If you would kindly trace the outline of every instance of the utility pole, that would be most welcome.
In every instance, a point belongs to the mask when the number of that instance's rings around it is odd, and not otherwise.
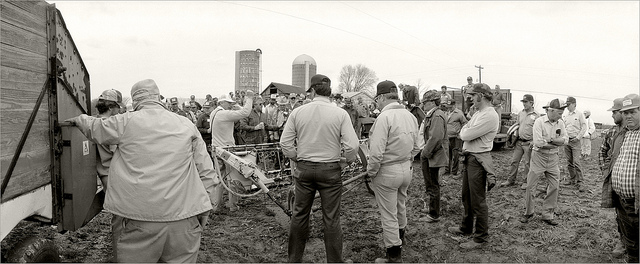
[[[479,69],[479,83],[481,83],[481,70],[484,69],[481,65],[475,65],[475,67]]]

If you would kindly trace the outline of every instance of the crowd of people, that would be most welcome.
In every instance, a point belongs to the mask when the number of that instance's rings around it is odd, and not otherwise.
[[[98,98],[98,116],[81,115],[67,120],[76,124],[87,137],[99,145],[97,174],[105,188],[105,210],[112,214],[113,249],[116,262],[196,262],[202,232],[210,213],[223,210],[223,189],[220,183],[224,175],[239,173],[227,165],[216,172],[210,146],[229,146],[279,142],[283,154],[291,160],[295,195],[290,226],[288,250],[288,262],[302,262],[306,243],[309,236],[310,212],[316,191],[321,197],[327,262],[342,262],[343,235],[340,221],[342,192],[341,170],[345,163],[356,160],[364,119],[376,117],[368,133],[369,153],[367,171],[380,215],[385,255],[375,262],[402,262],[402,249],[407,221],[408,190],[413,173],[413,160],[419,155],[429,205],[421,222],[435,223],[440,221],[440,170],[462,181],[461,196],[464,211],[458,225],[446,228],[450,233],[472,237],[459,246],[468,249],[480,248],[489,241],[489,221],[486,194],[496,186],[498,178],[504,178],[499,186],[510,187],[521,181],[524,192],[522,223],[529,223],[534,217],[533,193],[539,181],[545,180],[548,185],[542,208],[541,221],[552,226],[558,225],[555,215],[560,184],[560,154],[565,152],[569,177],[563,184],[582,190],[583,168],[581,162],[590,155],[581,148],[595,132],[584,113],[576,110],[577,100],[569,95],[566,101],[556,98],[543,105],[544,115],[534,111],[534,96],[525,93],[521,101],[524,108],[518,115],[513,131],[513,155],[508,175],[501,177],[496,174],[492,157],[493,139],[499,131],[501,110],[504,103],[498,84],[493,90],[486,84],[469,81],[462,89],[462,109],[458,109],[446,86],[439,91],[429,90],[420,97],[415,86],[399,86],[388,79],[377,84],[374,102],[368,105],[359,98],[355,100],[331,94],[331,79],[320,74],[312,77],[305,94],[271,95],[264,98],[249,90],[214,98],[207,94],[205,103],[199,104],[193,96],[180,107],[177,97],[164,99],[153,79],[137,82],[131,89],[133,111],[123,111],[121,92],[106,89]],[[616,125],[607,131],[598,155],[603,178],[602,207],[615,208],[620,240],[614,251],[626,256],[628,262],[638,262],[638,210],[640,203],[640,99],[636,93],[613,101],[610,111]],[[230,193],[226,206],[232,211],[240,209],[237,198]],[[519,162],[525,162],[524,173],[518,174]]]

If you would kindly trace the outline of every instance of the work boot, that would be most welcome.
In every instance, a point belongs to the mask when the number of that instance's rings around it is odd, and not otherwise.
[[[467,249],[474,249],[482,247],[484,243],[475,242],[474,240],[470,240],[470,241],[463,243],[462,242],[459,246],[462,248]]]
[[[402,259],[401,254],[402,246],[394,246],[386,249],[386,254],[384,258],[377,258],[374,263],[402,263]]]
[[[626,252],[625,246],[624,246],[620,240],[618,240],[614,249],[612,252],[612,253],[615,258],[619,258],[623,256]]]
[[[508,180],[503,182],[499,185],[502,187],[505,187],[514,185],[514,182],[510,180]]]

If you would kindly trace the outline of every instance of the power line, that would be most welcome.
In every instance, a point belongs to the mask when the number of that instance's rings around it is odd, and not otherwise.
[[[542,68],[533,67],[521,66],[507,65],[495,64],[491,64],[491,66],[506,67],[514,68],[518,68],[533,69],[547,71],[557,71],[574,72],[588,74],[593,75],[591,74],[602,75],[620,77],[632,79],[640,79],[640,78],[636,77],[621,75],[605,73],[597,72],[591,72],[575,70],[567,69]]]
[[[437,47],[413,35],[400,28],[397,27],[377,17],[369,14],[357,8],[347,4],[343,2],[339,2],[341,3],[372,18],[381,22],[405,34],[435,49],[439,52],[454,59],[458,61],[463,61],[441,50]],[[446,66],[448,65],[440,64]]]
[[[241,6],[260,10],[294,18],[320,25],[333,29],[340,31],[372,41],[392,48],[423,59],[429,61],[442,65],[441,63],[425,57],[419,54],[414,53],[380,41],[349,31],[336,27],[319,22],[304,18],[276,11],[263,8],[246,5],[235,2],[229,2],[221,1],[224,3],[232,4]]]

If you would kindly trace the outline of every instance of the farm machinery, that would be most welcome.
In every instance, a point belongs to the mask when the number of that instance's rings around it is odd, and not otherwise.
[[[245,145],[222,148],[223,147],[212,147],[212,156],[217,174],[224,176],[221,182],[226,190],[241,197],[251,197],[261,194],[265,194],[281,208],[287,215],[291,216],[292,205],[295,197],[294,186],[296,175],[296,162],[285,157],[278,143],[264,143],[266,144]],[[350,191],[361,183],[365,183],[368,193],[373,194],[370,184],[370,180],[366,173],[368,149],[368,141],[365,139],[360,141],[360,145],[356,161],[350,163],[342,162],[343,193]],[[232,168],[239,173],[224,174],[226,165]],[[318,192],[316,198],[320,196]]]

